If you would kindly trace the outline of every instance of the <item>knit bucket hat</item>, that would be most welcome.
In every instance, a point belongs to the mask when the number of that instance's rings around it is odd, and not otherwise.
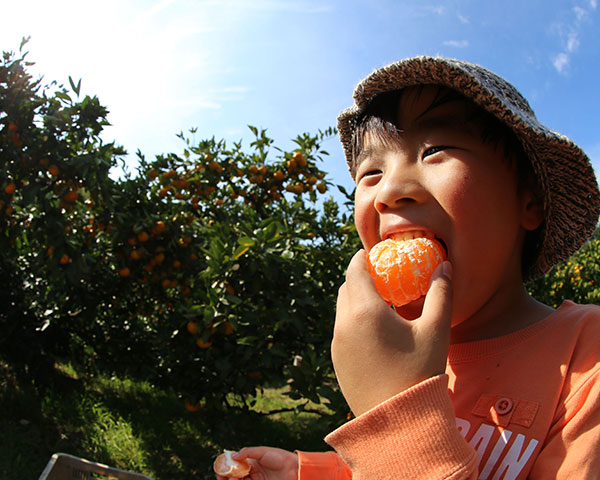
[[[418,85],[439,85],[454,89],[509,126],[520,141],[531,164],[544,198],[544,219],[534,254],[525,264],[524,279],[528,281],[543,275],[554,265],[566,259],[582,246],[596,228],[600,209],[600,196],[594,171],[589,159],[583,151],[568,138],[551,130],[540,123],[526,100],[513,86],[497,75],[481,66],[458,60],[438,57],[416,57],[397,62],[375,71],[360,82],[354,90],[354,105],[341,112],[338,118],[338,130],[348,165],[352,166],[353,136],[357,125],[372,100],[379,94]]]

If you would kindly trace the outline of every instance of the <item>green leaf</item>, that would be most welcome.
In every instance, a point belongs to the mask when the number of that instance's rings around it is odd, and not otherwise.
[[[239,246],[234,253],[234,259],[237,260],[243,256],[249,249],[249,247]]]
[[[80,94],[81,80],[80,78],[76,86],[71,76],[69,76],[68,79],[72,89],[76,94],[79,97]]]
[[[250,237],[244,236],[243,236],[238,239],[239,246],[244,247],[251,247],[255,245],[255,239]]]
[[[280,235],[281,227],[276,221],[271,221],[265,229],[264,234],[264,238],[266,242],[271,242],[278,239]]]

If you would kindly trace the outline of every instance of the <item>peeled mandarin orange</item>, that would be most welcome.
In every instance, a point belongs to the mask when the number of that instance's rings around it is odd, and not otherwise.
[[[232,456],[235,452],[227,450],[223,450],[225,451],[215,459],[213,466],[215,473],[221,476],[227,477],[242,478],[248,475],[250,472],[251,467],[246,460],[235,460]]]
[[[416,300],[426,294],[432,274],[438,265],[444,261],[446,256],[445,250],[439,242],[433,238],[422,236],[418,233],[410,233],[392,237],[377,244],[369,251],[369,270],[379,293],[386,302],[396,306],[402,306]]]

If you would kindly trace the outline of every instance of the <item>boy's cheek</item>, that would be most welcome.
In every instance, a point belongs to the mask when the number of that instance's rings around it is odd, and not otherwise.
[[[364,248],[368,251],[379,241],[379,216],[377,212],[373,207],[373,203],[364,198],[357,189],[356,198],[354,205],[354,223],[359,236]]]
[[[374,219],[370,219],[366,218],[357,211],[355,213],[355,224],[359,237],[364,248],[368,251],[379,241],[378,221]]]

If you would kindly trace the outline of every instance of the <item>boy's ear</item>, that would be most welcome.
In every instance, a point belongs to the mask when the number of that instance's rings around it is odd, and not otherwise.
[[[522,193],[522,217],[521,226],[527,231],[533,231],[539,227],[543,221],[544,217],[544,203],[540,193],[531,188],[525,188]]]

